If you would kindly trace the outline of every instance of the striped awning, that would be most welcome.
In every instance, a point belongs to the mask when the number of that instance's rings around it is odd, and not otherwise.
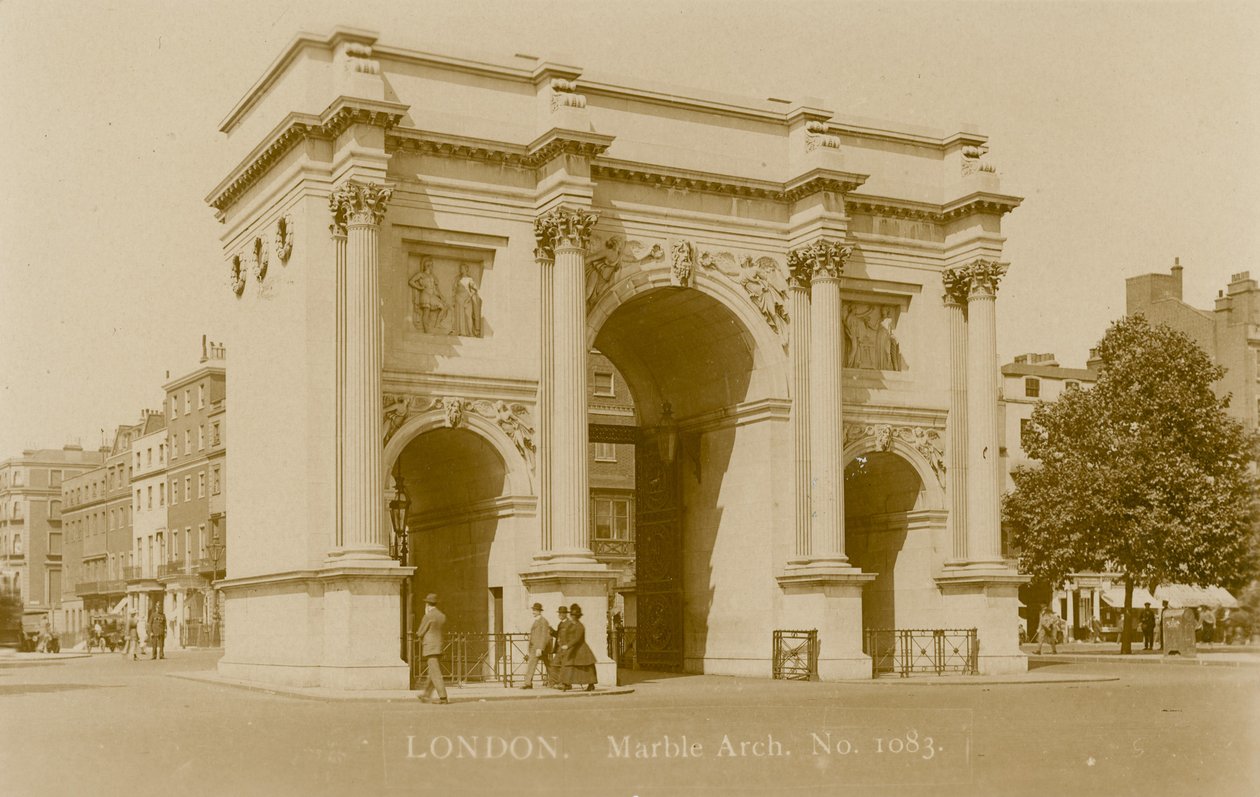
[[[1238,601],[1226,590],[1220,586],[1202,587],[1180,584],[1160,585],[1153,595],[1145,589],[1134,587],[1132,606],[1140,609],[1147,601],[1155,608],[1161,607],[1164,600],[1168,601],[1170,608],[1182,608],[1206,606],[1213,608],[1221,607],[1231,609],[1238,608]],[[1124,608],[1124,586],[1116,586],[1102,592],[1103,602],[1115,608]]]

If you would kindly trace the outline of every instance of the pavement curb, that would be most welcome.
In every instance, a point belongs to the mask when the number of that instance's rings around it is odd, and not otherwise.
[[[166,677],[176,678],[214,685],[230,687],[267,694],[316,701],[418,703],[419,691],[393,691],[382,693],[349,692],[320,688],[291,687],[266,685],[224,678],[214,673],[202,672],[182,673],[165,673]],[[452,686],[449,690],[449,704],[535,700],[593,698],[631,694],[635,691],[632,687],[610,687],[599,689],[593,692],[536,690],[537,694],[527,694],[522,690],[503,687],[501,695],[496,690],[465,695],[458,694],[461,688]]]
[[[1131,664],[1180,666],[1197,666],[1251,668],[1260,667],[1260,659],[1253,661],[1223,660],[1213,660],[1210,653],[1204,657],[1155,656],[1137,655],[1123,656],[1115,655],[1059,654],[1031,654],[1030,660],[1058,663],[1098,663],[1126,665]]]

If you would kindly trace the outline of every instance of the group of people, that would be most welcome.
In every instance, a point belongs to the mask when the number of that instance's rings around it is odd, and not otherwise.
[[[558,607],[558,624],[554,630],[543,615],[543,605],[535,602],[531,608],[534,617],[529,636],[529,647],[524,689],[532,689],[535,675],[541,664],[547,685],[565,691],[581,685],[587,691],[594,691],[597,680],[594,654],[585,640],[585,628],[581,621],[583,609],[577,604]],[[425,672],[425,687],[419,698],[422,702],[447,704],[448,698],[440,663],[444,645],[445,616],[438,607],[438,595],[431,593],[425,597],[425,610],[417,630]]]
[[[129,651],[134,661],[146,652],[145,643],[147,643],[151,660],[165,659],[165,642],[167,622],[162,606],[158,604],[154,612],[147,617],[146,626],[147,631],[142,642],[141,628],[135,611],[130,612],[126,622],[121,653],[125,657]],[[98,636],[102,632],[99,619],[93,629]]]
[[[1146,601],[1138,617],[1138,627],[1142,633],[1143,651],[1153,651],[1157,644],[1162,647],[1163,614],[1171,608],[1166,599],[1158,612]],[[1056,642],[1065,640],[1066,623],[1047,605],[1042,608],[1036,637],[1038,644],[1037,654],[1041,654],[1044,643],[1049,642],[1053,653],[1057,652]],[[1211,645],[1216,639],[1217,619],[1213,610],[1206,605],[1195,609],[1195,640],[1201,644]],[[1101,642],[1101,626],[1097,618],[1092,618],[1089,625],[1090,642]]]

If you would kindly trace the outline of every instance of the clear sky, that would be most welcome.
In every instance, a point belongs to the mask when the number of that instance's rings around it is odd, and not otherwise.
[[[138,419],[141,407],[160,407],[163,377],[195,366],[202,336],[229,338],[220,317],[230,298],[213,214],[202,199],[231,167],[217,129],[220,121],[299,29],[321,33],[341,24],[379,31],[383,43],[441,51],[565,58],[590,70],[762,98],[817,96],[839,112],[952,130],[971,122],[988,135],[1005,191],[1026,199],[1004,222],[1011,270],[999,294],[999,350],[1004,362],[1024,351],[1055,351],[1064,365],[1080,365],[1109,322],[1124,312],[1124,277],[1184,263],[1187,301],[1205,308],[1232,273],[1252,268],[1260,278],[1260,58],[1260,3],[1078,3],[604,2],[272,2],[176,2],[0,0],[0,166],[6,182],[0,210],[0,459],[31,446],[97,445],[101,430]]]

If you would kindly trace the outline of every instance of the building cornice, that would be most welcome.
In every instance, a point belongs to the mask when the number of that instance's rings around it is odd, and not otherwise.
[[[409,107],[398,103],[341,96],[336,99],[319,115],[296,112],[288,114],[206,197],[205,201],[221,214],[255,184],[281,158],[299,143],[307,139],[333,140],[353,124],[366,124],[381,127],[388,131],[401,120]]]
[[[866,195],[850,195],[846,202],[846,212],[851,215],[858,214],[889,218],[897,218],[941,224],[966,216],[980,214],[1003,215],[1018,207],[1022,201],[1021,197],[983,192],[976,192],[944,204],[937,204]]]

